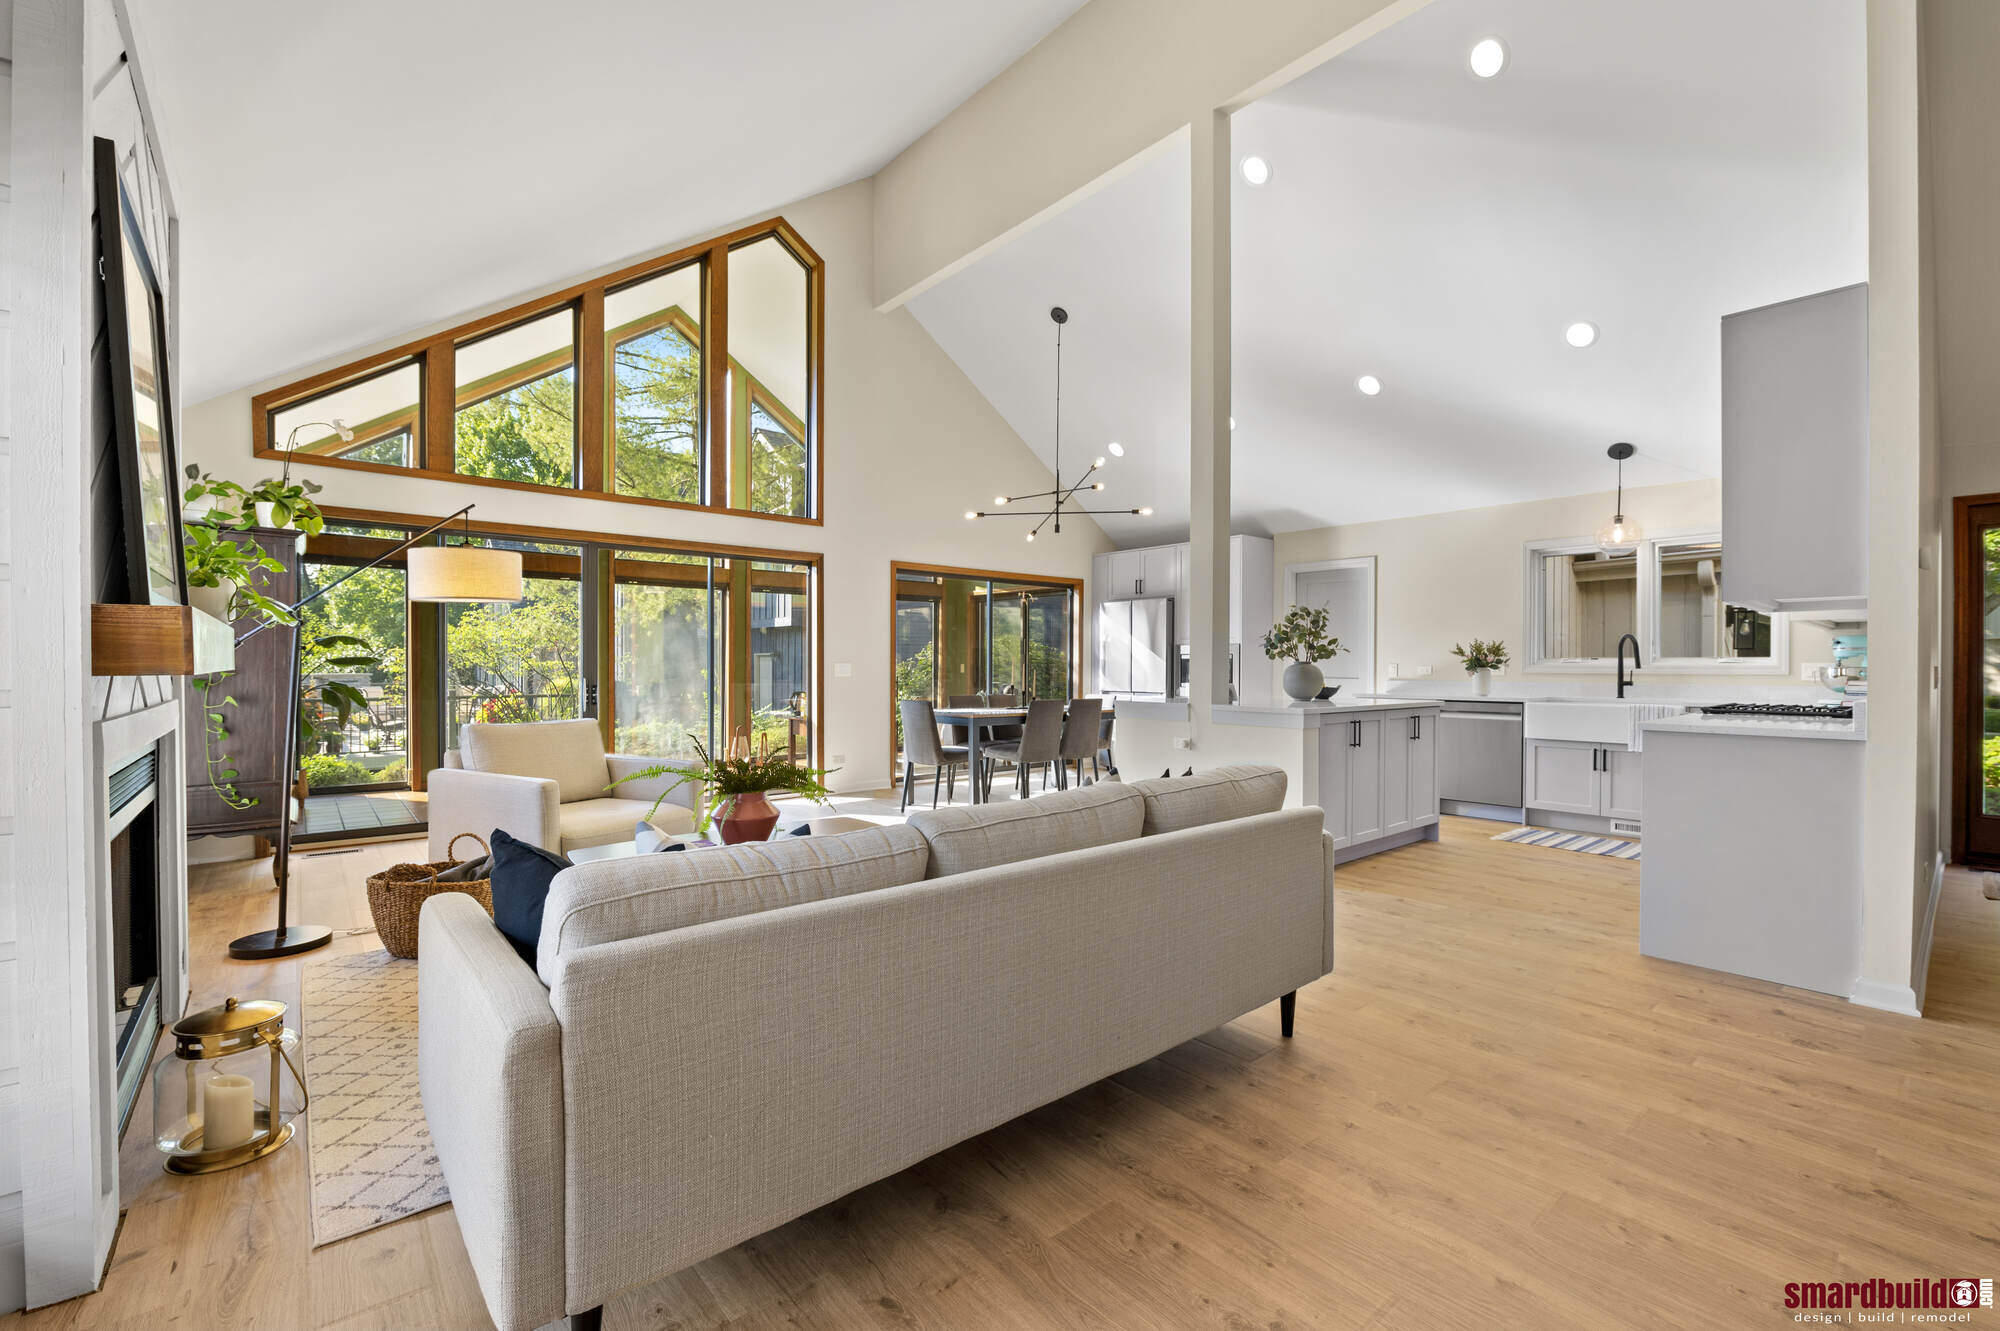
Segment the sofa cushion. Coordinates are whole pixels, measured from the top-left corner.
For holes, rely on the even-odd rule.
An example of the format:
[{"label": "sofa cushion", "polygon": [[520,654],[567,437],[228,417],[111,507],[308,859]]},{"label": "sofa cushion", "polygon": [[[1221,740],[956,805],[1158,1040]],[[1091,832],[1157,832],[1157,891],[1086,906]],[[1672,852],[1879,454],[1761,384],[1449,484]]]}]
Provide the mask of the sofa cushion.
[{"label": "sofa cushion", "polygon": [[906,826],[887,826],[829,836],[815,836],[591,862],[573,868],[556,877],[544,915],[536,965],[545,983],[552,983],[558,956],[580,948],[803,903],[923,881],[929,854],[924,838]]},{"label": "sofa cushion", "polygon": [[926,810],[911,817],[908,825],[920,831],[930,846],[929,878],[935,878],[1135,839],[1142,834],[1146,806],[1133,787],[1117,783],[1102,783],[1081,789],[1043,795],[1030,800],[1007,800],[974,806]]},{"label": "sofa cushion", "polygon": [[557,783],[559,803],[603,798],[609,778],[601,734],[596,720],[576,719],[512,724],[474,723],[464,725],[459,733],[463,766],[472,771],[552,779]]},{"label": "sofa cushion", "polygon": [[[608,844],[633,839],[637,823],[644,821],[652,802],[603,797],[560,804],[558,811],[560,850],[565,854],[579,848]],[[670,836],[693,831],[694,819],[691,810],[665,802],[650,822],[659,831]]]},{"label": "sofa cushion", "polygon": [[1144,797],[1144,834],[1148,836],[1202,826],[1206,824],[1277,811],[1283,804],[1287,788],[1287,774],[1279,767],[1258,765],[1229,765],[1188,776],[1162,778],[1133,783],[1128,788]]},{"label": "sofa cushion", "polygon": [[526,962],[534,966],[547,896],[554,877],[571,866],[565,856],[520,840],[497,828],[492,836],[491,879],[494,924]]}]

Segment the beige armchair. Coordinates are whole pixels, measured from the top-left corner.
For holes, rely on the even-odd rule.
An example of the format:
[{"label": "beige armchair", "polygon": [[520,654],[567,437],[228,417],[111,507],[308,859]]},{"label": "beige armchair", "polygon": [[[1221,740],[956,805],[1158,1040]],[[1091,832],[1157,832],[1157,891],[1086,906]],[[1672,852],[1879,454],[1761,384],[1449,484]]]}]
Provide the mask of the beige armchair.
[{"label": "beige armchair", "polygon": [[[432,861],[445,859],[451,838],[470,831],[486,839],[497,828],[519,839],[561,853],[627,839],[674,777],[629,782],[608,792],[609,783],[661,761],[657,758],[605,753],[597,720],[582,719],[518,724],[467,724],[460,729],[460,748],[446,752],[445,766],[428,774],[429,854]],[[691,833],[702,790],[693,782],[672,789],[650,821],[664,833]]]}]

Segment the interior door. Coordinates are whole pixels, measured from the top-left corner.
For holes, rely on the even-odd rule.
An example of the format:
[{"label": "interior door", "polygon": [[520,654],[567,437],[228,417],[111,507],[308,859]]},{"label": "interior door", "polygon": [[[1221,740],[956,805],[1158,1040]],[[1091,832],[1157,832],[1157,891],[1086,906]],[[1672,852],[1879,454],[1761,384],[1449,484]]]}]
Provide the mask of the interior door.
[{"label": "interior door", "polygon": [[1968,865],[2000,868],[2000,494],[1956,501],[1955,545],[1956,667],[1954,671],[1956,772],[1953,814],[1957,858]]},{"label": "interior door", "polygon": [[1362,686],[1373,687],[1374,575],[1372,560],[1344,567],[1301,570],[1293,577],[1295,604],[1327,610],[1330,631],[1345,649],[1333,658],[1318,663],[1328,682],[1344,685],[1350,692]]}]

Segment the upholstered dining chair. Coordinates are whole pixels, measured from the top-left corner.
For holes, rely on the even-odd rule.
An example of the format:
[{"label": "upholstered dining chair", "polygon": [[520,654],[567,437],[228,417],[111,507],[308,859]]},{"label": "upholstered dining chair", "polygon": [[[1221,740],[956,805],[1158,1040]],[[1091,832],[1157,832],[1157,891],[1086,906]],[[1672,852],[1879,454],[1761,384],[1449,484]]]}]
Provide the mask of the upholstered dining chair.
[{"label": "upholstered dining chair", "polygon": [[[942,742],[934,704],[925,698],[899,701],[899,714],[902,725],[905,756],[901,810],[907,813],[911,800],[917,766],[927,766],[933,768],[933,808],[937,807],[939,782],[947,781],[947,801],[955,791],[955,771],[970,761],[966,746],[946,745]],[[968,779],[977,779],[976,774],[970,774]]]},{"label": "upholstered dining chair", "polygon": [[1059,787],[1069,787],[1069,764],[1075,763],[1077,782],[1081,784],[1084,762],[1094,762],[1099,745],[1103,698],[1077,698],[1069,701],[1060,744],[1057,772]]},{"label": "upholstered dining chair", "polygon": [[[949,704],[954,707],[976,708],[985,706],[984,695],[976,694],[950,695]],[[947,744],[962,745],[968,742],[968,727],[961,725],[949,725],[944,728]]]},{"label": "upholstered dining chair", "polygon": [[1098,749],[1092,756],[1094,778],[1100,778],[1103,774],[1098,765],[1101,758],[1104,771],[1116,771],[1115,758],[1112,749],[1115,715],[1111,710],[1104,710],[1101,716]]},{"label": "upholstered dining chair", "polygon": [[[1044,766],[1044,790],[1048,789],[1052,769],[1060,758],[1065,703],[1059,700],[1038,700],[1028,703],[1026,720],[1021,738],[1014,741],[998,741],[980,746],[982,759],[1012,762],[1015,767],[1018,796],[1026,798],[1029,792],[1029,768]],[[991,766],[989,762],[986,774],[974,774],[986,782],[985,789],[991,794]]]}]

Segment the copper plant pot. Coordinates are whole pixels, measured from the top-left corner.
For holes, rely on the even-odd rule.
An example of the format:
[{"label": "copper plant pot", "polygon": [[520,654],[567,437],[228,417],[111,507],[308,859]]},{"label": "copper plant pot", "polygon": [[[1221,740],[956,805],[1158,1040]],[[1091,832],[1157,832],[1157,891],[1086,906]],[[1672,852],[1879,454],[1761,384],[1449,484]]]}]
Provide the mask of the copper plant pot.
[{"label": "copper plant pot", "polygon": [[732,796],[727,814],[719,822],[720,839],[725,844],[736,844],[769,839],[779,820],[779,813],[771,804],[763,792],[746,792]]}]

